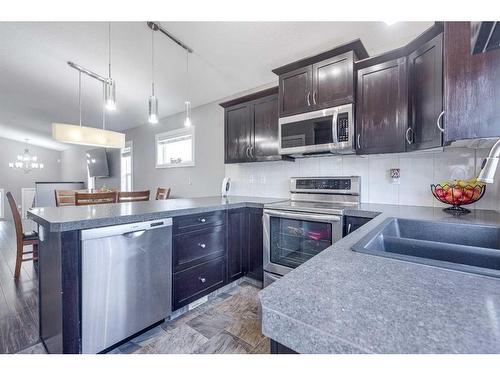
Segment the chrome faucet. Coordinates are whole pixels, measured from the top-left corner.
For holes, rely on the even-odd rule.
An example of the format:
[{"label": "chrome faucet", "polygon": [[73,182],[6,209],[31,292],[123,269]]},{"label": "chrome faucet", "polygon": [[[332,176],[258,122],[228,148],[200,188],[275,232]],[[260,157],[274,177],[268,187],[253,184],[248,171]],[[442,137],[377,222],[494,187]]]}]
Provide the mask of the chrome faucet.
[{"label": "chrome faucet", "polygon": [[487,158],[483,162],[480,173],[477,179],[478,181],[486,183],[493,183],[496,170],[499,162],[500,150],[500,139],[498,139],[491,149],[489,154]]}]

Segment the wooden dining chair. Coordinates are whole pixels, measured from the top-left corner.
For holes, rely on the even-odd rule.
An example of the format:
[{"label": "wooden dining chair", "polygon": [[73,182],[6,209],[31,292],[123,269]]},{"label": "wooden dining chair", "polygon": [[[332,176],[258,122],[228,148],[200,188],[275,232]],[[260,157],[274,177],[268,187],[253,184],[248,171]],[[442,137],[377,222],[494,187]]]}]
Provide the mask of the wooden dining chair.
[{"label": "wooden dining chair", "polygon": [[[22,220],[15,201],[10,191],[6,193],[6,194],[11,210],[15,226],[17,247],[16,254],[16,260],[14,276],[16,280],[19,278],[21,269],[21,263],[25,261],[36,260],[38,259],[38,246],[39,240],[37,231],[32,231],[24,232],[23,229]],[[32,244],[32,251],[24,251],[24,246],[27,246]],[[23,257],[28,254],[32,254],[32,258],[25,258]]]},{"label": "wooden dining chair", "polygon": [[74,190],[55,190],[55,199],[56,205],[57,207],[75,205],[75,195],[76,191]]},{"label": "wooden dining chair", "polygon": [[156,200],[165,200],[169,198],[170,193],[171,189],[169,188],[164,188],[158,187],[156,195]]},{"label": "wooden dining chair", "polygon": [[104,204],[111,203],[117,203],[117,192],[105,192],[85,193],[75,192],[75,206],[88,205]]},{"label": "wooden dining chair", "polygon": [[145,201],[149,201],[150,194],[150,190],[145,190],[147,191],[124,192],[118,192],[118,201],[119,203],[128,202]]}]

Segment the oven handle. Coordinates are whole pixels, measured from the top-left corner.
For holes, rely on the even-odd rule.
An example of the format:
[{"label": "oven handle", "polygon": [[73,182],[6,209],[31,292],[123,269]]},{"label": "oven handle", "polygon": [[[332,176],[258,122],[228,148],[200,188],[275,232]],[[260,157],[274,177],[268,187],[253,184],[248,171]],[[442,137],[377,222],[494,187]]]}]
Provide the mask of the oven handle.
[{"label": "oven handle", "polygon": [[325,222],[334,222],[341,221],[341,217],[336,215],[313,214],[301,213],[290,213],[281,211],[264,209],[264,214],[268,214],[270,216],[292,219],[301,219],[314,221]]}]

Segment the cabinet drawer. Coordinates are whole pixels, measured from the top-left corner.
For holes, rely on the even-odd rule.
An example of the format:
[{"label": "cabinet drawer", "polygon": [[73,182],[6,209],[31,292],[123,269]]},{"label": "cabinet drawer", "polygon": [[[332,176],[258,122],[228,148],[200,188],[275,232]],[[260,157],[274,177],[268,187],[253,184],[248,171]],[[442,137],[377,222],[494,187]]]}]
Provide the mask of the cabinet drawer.
[{"label": "cabinet drawer", "polygon": [[173,231],[174,235],[176,234],[188,232],[200,229],[211,226],[220,225],[225,224],[225,213],[224,209],[219,211],[215,211],[191,215],[177,217],[173,219]]},{"label": "cabinet drawer", "polygon": [[206,228],[196,231],[175,236],[173,240],[174,244],[173,251],[173,263],[174,273],[199,264],[205,261],[216,258],[225,254],[225,225]]},{"label": "cabinet drawer", "polygon": [[225,274],[226,270],[225,257],[221,257],[202,264],[174,274],[173,279],[173,309],[176,310],[210,293],[223,286],[225,282]]}]

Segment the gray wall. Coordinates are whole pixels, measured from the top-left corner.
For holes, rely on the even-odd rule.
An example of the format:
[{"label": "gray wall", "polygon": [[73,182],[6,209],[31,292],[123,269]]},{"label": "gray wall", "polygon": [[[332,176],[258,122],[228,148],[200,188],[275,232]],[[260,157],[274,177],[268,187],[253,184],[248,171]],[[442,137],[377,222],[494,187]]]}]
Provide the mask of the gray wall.
[{"label": "gray wall", "polygon": [[[87,182],[86,151],[93,148],[88,146],[72,146],[71,148],[61,152],[61,181],[80,181]],[[114,149],[107,149],[108,160],[110,173],[110,178],[96,178],[96,188],[99,188],[103,186],[110,188],[120,188],[120,150]]]},{"label": "gray wall", "polygon": [[133,140],[133,190],[151,189],[153,195],[159,186],[172,188],[172,197],[194,197],[214,195],[220,194],[221,183],[224,176],[223,141],[223,109],[216,103],[211,103],[192,109],[192,122],[195,129],[195,167],[169,168],[155,169],[155,134],[183,127],[184,112],[162,119],[158,125],[143,125],[127,131],[127,140]]},{"label": "gray wall", "polygon": [[[61,181],[61,166],[59,160],[62,154],[58,151],[30,145],[28,147],[32,155],[36,155],[40,162],[44,163],[44,169],[40,170],[34,170],[28,173],[22,171],[9,168],[8,163],[15,160],[18,154],[22,154],[26,147],[25,143],[3,138],[0,138],[0,188],[3,188],[5,192],[11,191],[18,205],[21,206],[21,188],[34,188],[36,181]],[[10,220],[12,219],[10,208],[6,200],[5,201],[4,207],[5,211],[5,219]]]}]

